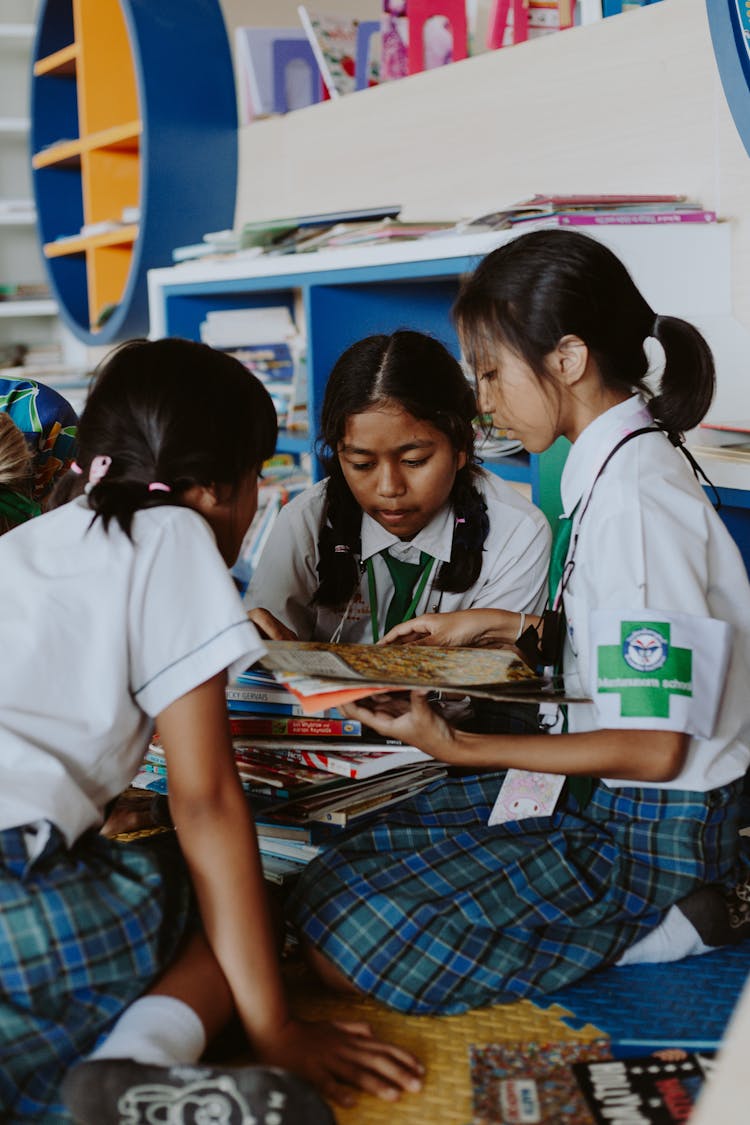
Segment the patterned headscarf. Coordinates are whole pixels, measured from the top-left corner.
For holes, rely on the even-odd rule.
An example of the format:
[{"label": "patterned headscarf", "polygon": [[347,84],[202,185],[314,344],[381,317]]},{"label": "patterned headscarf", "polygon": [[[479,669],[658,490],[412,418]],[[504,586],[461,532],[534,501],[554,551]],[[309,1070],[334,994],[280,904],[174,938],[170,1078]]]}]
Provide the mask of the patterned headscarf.
[{"label": "patterned headscarf", "polygon": [[68,470],[75,456],[78,417],[70,403],[57,391],[35,380],[19,378],[0,378],[0,411],[7,412],[24,435],[33,457],[34,468],[32,494],[34,501],[41,502],[49,495],[58,476]]}]

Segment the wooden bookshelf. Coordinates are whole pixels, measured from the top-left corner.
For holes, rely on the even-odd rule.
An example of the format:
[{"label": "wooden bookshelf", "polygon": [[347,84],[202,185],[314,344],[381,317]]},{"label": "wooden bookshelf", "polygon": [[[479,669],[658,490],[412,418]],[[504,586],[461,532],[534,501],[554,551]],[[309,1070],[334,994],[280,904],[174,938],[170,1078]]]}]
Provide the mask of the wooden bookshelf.
[{"label": "wooden bookshelf", "polygon": [[[31,143],[38,232],[51,285],[69,328],[86,344],[104,344],[146,332],[148,321],[145,276],[150,267],[170,264],[172,246],[199,240],[206,231],[232,226],[236,185],[236,100],[231,55],[219,0],[161,0],[155,5],[131,0],[47,0],[41,5],[33,57]],[[86,234],[86,227],[117,223],[116,229]]]}]

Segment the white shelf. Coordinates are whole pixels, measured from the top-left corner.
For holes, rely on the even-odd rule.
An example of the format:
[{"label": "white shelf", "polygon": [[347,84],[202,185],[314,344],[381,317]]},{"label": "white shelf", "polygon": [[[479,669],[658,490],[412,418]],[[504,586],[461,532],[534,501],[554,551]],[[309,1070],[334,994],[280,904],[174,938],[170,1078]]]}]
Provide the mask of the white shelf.
[{"label": "white shelf", "polygon": [[28,133],[30,128],[30,120],[27,118],[20,118],[0,117],[0,133],[19,135],[23,135]]},{"label": "white shelf", "polygon": [[35,300],[0,301],[0,318],[35,317],[55,317],[58,313],[58,305],[54,300],[48,299]]},{"label": "white shelf", "polygon": [[34,226],[36,219],[36,213],[34,209],[26,212],[14,211],[4,212],[0,207],[0,226]]},{"label": "white shelf", "polygon": [[35,29],[33,24],[11,23],[0,24],[0,46],[6,41],[13,43],[16,42],[26,45],[30,45],[34,37]]}]

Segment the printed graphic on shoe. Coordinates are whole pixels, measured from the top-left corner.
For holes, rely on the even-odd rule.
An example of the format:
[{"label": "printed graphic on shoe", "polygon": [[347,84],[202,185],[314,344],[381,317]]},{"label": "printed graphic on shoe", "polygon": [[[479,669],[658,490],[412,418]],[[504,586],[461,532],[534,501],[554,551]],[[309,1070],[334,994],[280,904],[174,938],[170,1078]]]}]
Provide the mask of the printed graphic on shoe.
[{"label": "printed graphic on shoe", "polygon": [[143,1121],[163,1122],[172,1125],[281,1125],[283,1117],[279,1110],[283,1110],[287,1096],[281,1091],[269,1091],[267,1113],[260,1119],[251,1111],[233,1079],[226,1074],[212,1078],[196,1081],[179,1088],[163,1083],[151,1083],[131,1087],[119,1100],[120,1125],[141,1125]]}]

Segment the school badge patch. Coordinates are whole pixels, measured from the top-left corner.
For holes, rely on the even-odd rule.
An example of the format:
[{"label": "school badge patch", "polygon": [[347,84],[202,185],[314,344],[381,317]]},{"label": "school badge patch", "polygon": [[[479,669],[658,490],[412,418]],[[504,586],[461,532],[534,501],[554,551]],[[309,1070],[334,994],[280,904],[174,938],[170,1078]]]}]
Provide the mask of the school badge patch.
[{"label": "school badge patch", "polygon": [[731,631],[726,622],[642,609],[639,614],[628,615],[614,611],[594,611],[591,623],[593,664],[591,694],[596,703],[601,726],[666,729],[682,731],[711,738],[726,673]]}]

